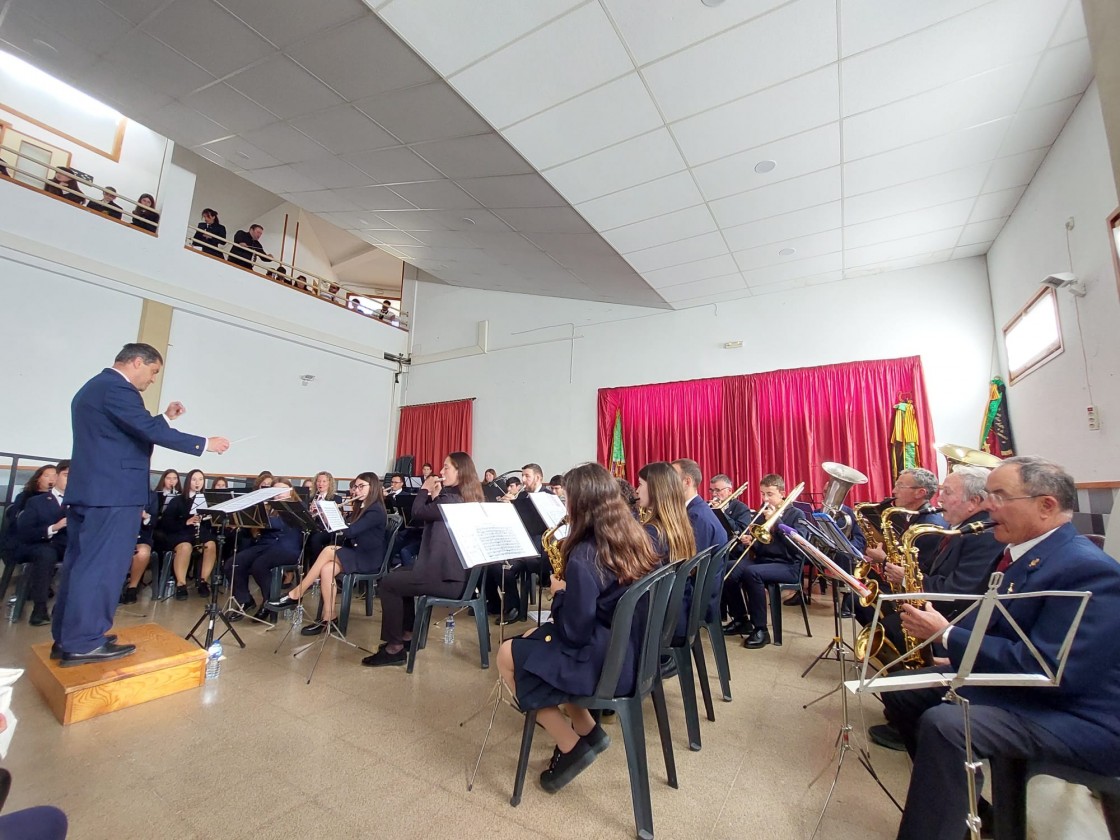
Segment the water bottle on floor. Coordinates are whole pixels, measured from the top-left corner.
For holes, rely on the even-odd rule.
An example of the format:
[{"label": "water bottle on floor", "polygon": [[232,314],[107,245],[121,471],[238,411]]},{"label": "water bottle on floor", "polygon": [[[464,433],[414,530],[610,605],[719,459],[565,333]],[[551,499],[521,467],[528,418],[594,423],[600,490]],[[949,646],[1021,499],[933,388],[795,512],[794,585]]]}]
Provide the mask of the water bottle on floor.
[{"label": "water bottle on floor", "polygon": [[220,661],[223,654],[223,648],[221,642],[216,640],[208,649],[208,657],[206,667],[206,680],[216,679],[220,673]]},{"label": "water bottle on floor", "polygon": [[165,598],[174,598],[176,587],[176,581],[173,576],[169,576],[166,583],[164,594]]},{"label": "water bottle on floor", "polygon": [[444,643],[449,645],[454,643],[455,623],[454,614],[449,614],[445,620]]}]

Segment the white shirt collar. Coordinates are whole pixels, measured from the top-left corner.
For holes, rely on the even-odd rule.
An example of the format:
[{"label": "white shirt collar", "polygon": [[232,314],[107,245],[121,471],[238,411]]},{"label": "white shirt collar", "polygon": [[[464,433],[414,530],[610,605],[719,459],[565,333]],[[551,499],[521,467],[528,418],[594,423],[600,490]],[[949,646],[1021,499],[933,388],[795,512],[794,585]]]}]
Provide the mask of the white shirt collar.
[{"label": "white shirt collar", "polygon": [[1009,547],[1012,562],[1015,562],[1030,551],[1061,527],[1052,529],[1041,535],[1032,539]]},{"label": "white shirt collar", "polygon": [[131,384],[132,384],[126,375],[121,371],[114,367],[109,368],[116,372],[124,378]]},{"label": "white shirt collar", "polygon": [[63,494],[59,492],[57,488],[53,487],[51,491],[55,498],[61,504],[63,501]]}]

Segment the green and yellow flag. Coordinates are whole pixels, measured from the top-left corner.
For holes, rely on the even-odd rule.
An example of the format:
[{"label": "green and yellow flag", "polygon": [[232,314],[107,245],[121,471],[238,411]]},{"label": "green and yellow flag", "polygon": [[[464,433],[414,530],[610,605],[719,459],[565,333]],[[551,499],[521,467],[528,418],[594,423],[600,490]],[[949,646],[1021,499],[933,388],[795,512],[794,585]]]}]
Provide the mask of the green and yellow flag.
[{"label": "green and yellow flag", "polygon": [[611,451],[610,470],[611,474],[617,478],[625,478],[625,457],[622,436],[622,428],[621,411],[617,410],[613,434],[613,438]]}]

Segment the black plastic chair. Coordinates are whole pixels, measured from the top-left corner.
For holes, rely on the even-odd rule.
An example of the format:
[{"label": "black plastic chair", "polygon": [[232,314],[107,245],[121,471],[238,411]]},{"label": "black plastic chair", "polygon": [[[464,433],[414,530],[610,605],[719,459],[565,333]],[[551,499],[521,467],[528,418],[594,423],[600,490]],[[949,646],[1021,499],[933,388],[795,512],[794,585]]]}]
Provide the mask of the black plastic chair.
[{"label": "black plastic chair", "polygon": [[807,637],[812,637],[807,610],[807,599],[800,580],[796,582],[776,583],[767,583],[770,605],[771,620],[773,627],[773,645],[782,646],[783,624],[782,612],[783,608],[781,592],[786,591],[792,591],[802,595],[800,606]]},{"label": "black plastic chair", "polygon": [[473,612],[478,632],[481,666],[484,670],[489,668],[489,655],[491,647],[487,616],[484,573],[485,566],[475,566],[465,584],[462,596],[456,599],[425,595],[417,596],[415,606],[415,616],[412,635],[412,643],[409,647],[406,668],[408,674],[413,672],[417,652],[426,646],[432,609],[437,606],[450,608],[454,610],[469,607]]},{"label": "black plastic chair", "polygon": [[[617,712],[626,753],[637,834],[639,838],[653,838],[653,823],[642,707],[645,697],[652,694],[669,784],[678,788],[668,716],[660,673],[661,641],[677,571],[683,560],[654,570],[628,588],[616,606],[612,621],[612,631],[603,669],[594,696],[573,698],[569,702],[591,710],[613,710]],[[641,644],[635,688],[631,696],[615,696],[634,621],[642,622]],[[526,713],[511,805],[516,806],[521,801],[537,717],[536,710]],[[645,602],[644,614],[638,612],[639,604]]]},{"label": "black plastic chair", "polygon": [[[701,749],[701,741],[695,681],[692,665],[693,646],[697,636],[702,617],[707,608],[707,602],[701,598],[695,597],[695,593],[705,593],[708,589],[706,585],[712,566],[712,549],[709,548],[679,565],[668,607],[662,637],[663,655],[670,656],[680,684],[689,748],[695,752]],[[681,637],[675,635],[688,581],[695,571],[693,596],[691,601],[686,626],[685,636]],[[701,650],[698,667],[703,673],[706,682],[706,668]],[[665,671],[660,671],[658,679],[663,679]]]},{"label": "black plastic chair", "polygon": [[172,574],[173,562],[173,551],[153,552],[150,564],[153,570],[151,585],[152,601],[166,601],[170,596],[167,592],[167,581]]},{"label": "black plastic chair", "polygon": [[998,840],[1026,840],[1026,803],[1027,785],[1031,777],[1038,775],[1051,776],[1071,783],[1085,786],[1099,796],[1109,836],[1114,840],[1120,840],[1120,777],[1105,776],[1063,765],[995,757],[991,759],[993,811],[993,836]]},{"label": "black plastic chair", "polygon": [[[725,640],[719,614],[710,617],[705,614],[700,617],[700,627],[706,630],[713,652],[713,656],[720,683],[723,702],[731,702],[732,698],[730,686],[730,669]],[[724,567],[730,552],[738,541],[732,540],[716,551],[712,558],[712,568],[707,583],[709,599],[715,597],[717,603],[721,603],[726,571]],[[694,653],[697,663],[697,669],[702,673],[701,687],[709,720],[714,720],[714,714],[709,683],[706,674],[706,665],[700,666],[704,659],[702,636],[698,631],[695,643]]]},{"label": "black plastic chair", "polygon": [[341,596],[339,615],[337,625],[340,632],[345,635],[347,631],[349,615],[356,586],[362,582],[366,584],[365,614],[372,617],[377,584],[387,573],[397,535],[403,523],[403,518],[395,514],[389,516],[387,521],[384,556],[380,568],[372,573],[349,573],[340,576]]},{"label": "black plastic chair", "polygon": [[20,570],[20,575],[15,585],[14,600],[8,618],[11,623],[15,623],[21,620],[30,587],[30,575],[28,571],[28,562],[5,562],[5,567],[0,584],[0,602],[5,596],[17,566]]}]

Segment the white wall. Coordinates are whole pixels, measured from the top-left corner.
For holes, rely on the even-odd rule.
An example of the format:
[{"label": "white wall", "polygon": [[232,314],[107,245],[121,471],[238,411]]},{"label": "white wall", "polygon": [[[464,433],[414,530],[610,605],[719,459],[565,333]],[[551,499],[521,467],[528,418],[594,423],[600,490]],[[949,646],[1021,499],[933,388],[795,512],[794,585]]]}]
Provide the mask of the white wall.
[{"label": "white wall", "polygon": [[[1079,300],[1061,290],[1058,295],[1065,352],[1007,389],[1011,423],[1019,452],[1038,454],[1063,464],[1080,481],[1120,480],[1120,393],[1116,379],[1120,366],[1120,311],[1106,219],[1118,204],[1096,82],[1087,91],[988,254],[995,324],[1002,337],[1002,326],[1028,301],[1048,273],[1071,271],[1064,226],[1068,217],[1076,219],[1069,243],[1073,270],[1088,286],[1087,296]],[[1103,428],[1089,432],[1085,409],[1092,401],[1097,405]],[[1006,378],[1006,361],[1002,340],[999,342],[1000,363]]]},{"label": "white wall", "polygon": [[[976,445],[991,367],[993,328],[984,259],[974,258],[676,312],[464,289],[419,282],[413,333],[413,363],[401,402],[406,405],[474,396],[474,454],[478,464],[507,470],[533,459],[550,475],[596,455],[596,410],[598,388],[729,375],[869,359],[922,355],[937,441]],[[476,321],[489,324],[489,351],[452,359],[442,358],[476,344]],[[743,349],[724,350],[724,341],[743,340]]]}]

